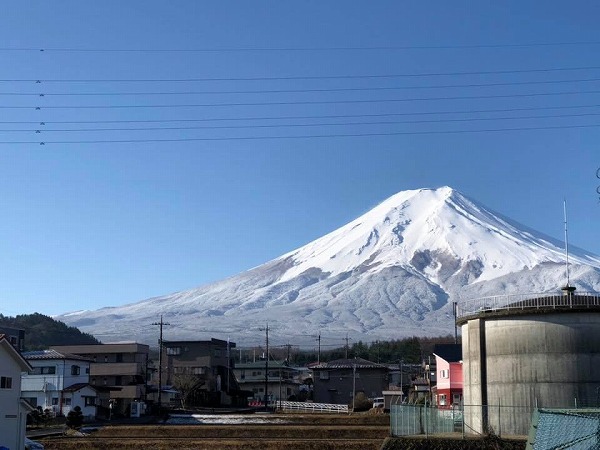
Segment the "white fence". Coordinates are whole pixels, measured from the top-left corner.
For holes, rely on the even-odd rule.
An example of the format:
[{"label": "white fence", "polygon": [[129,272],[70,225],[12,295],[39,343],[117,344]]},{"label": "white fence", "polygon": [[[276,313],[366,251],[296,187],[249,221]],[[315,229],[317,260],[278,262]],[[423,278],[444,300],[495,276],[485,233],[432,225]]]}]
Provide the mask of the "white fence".
[{"label": "white fence", "polygon": [[349,408],[347,404],[328,404],[322,403],[300,402],[280,401],[275,403],[279,409],[284,410],[289,410],[302,411],[316,413],[349,413]]}]

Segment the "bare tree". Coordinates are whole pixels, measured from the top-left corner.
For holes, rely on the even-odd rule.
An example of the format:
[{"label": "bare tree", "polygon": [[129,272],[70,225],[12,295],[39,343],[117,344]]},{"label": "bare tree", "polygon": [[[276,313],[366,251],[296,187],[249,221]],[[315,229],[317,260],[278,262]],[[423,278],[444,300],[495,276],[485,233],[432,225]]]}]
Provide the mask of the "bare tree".
[{"label": "bare tree", "polygon": [[173,385],[179,393],[182,408],[186,409],[188,405],[188,402],[195,392],[201,388],[206,383],[206,379],[197,375],[189,373],[174,374]]}]

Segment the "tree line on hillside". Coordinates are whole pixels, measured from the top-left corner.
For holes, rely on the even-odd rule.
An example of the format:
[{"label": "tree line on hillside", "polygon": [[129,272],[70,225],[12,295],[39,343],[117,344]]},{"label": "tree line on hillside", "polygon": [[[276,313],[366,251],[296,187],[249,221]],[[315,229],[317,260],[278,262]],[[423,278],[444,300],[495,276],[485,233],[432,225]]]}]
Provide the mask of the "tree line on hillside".
[{"label": "tree line on hillside", "polygon": [[46,349],[51,346],[56,345],[73,345],[96,344],[101,343],[95,337],[90,334],[82,332],[75,327],[69,326],[48,316],[38,313],[18,315],[14,317],[5,316],[0,313],[0,326],[25,330],[24,351],[28,351]]},{"label": "tree line on hillside", "polygon": [[451,344],[455,342],[454,337],[449,335],[437,337],[409,337],[395,340],[366,343],[359,341],[350,346],[321,351],[320,358],[317,350],[301,350],[295,349],[291,346],[274,347],[269,350],[270,358],[277,360],[288,360],[290,365],[301,366],[318,361],[324,362],[349,358],[362,358],[376,363],[389,364],[397,364],[401,361],[405,364],[418,364],[431,355],[436,344]]}]

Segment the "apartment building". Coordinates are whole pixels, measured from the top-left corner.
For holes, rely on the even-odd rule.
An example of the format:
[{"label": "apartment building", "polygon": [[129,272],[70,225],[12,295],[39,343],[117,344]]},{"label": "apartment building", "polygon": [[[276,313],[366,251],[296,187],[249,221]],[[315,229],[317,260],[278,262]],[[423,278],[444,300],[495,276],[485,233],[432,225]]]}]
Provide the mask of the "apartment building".
[{"label": "apartment building", "polygon": [[146,400],[147,387],[146,379],[149,349],[148,345],[131,342],[114,343],[83,345],[55,346],[50,348],[54,350],[81,356],[90,360],[90,384],[97,388],[109,391],[109,399],[100,401],[99,409],[103,411],[105,416],[109,411],[113,414],[125,414],[132,402]]}]

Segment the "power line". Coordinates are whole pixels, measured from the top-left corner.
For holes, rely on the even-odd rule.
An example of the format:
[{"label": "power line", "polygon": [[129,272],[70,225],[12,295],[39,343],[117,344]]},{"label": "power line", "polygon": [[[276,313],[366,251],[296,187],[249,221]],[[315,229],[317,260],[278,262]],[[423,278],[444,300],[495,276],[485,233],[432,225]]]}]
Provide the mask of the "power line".
[{"label": "power line", "polygon": [[530,116],[502,117],[443,119],[417,120],[397,121],[353,122],[327,123],[291,124],[238,125],[216,126],[192,126],[170,127],[149,127],[127,128],[89,128],[55,129],[40,128],[34,129],[0,129],[0,132],[30,132],[40,133],[63,132],[93,132],[116,131],[164,131],[187,130],[230,129],[256,129],[310,127],[340,126],[361,125],[385,125],[408,124],[433,123],[449,123],[482,121],[513,120],[580,117],[591,116],[599,116],[600,112],[595,113],[563,114]]},{"label": "power line", "polygon": [[266,106],[289,105],[345,104],[388,103],[428,101],[453,100],[469,100],[503,98],[525,98],[545,96],[577,95],[584,94],[599,94],[600,90],[592,90],[590,91],[572,91],[533,93],[511,94],[500,94],[465,96],[427,97],[421,98],[415,97],[399,99],[391,99],[337,100],[297,101],[267,102],[244,102],[222,103],[186,104],[139,105],[78,105],[72,106],[66,105],[32,106],[0,105],[0,109],[33,109],[37,110],[48,109],[124,109],[163,108],[225,107],[236,106]]},{"label": "power line", "polygon": [[216,81],[261,81],[284,80],[322,80],[326,79],[330,80],[343,79],[373,79],[423,77],[446,76],[479,75],[498,75],[507,74],[540,73],[592,70],[599,70],[600,66],[585,66],[581,67],[563,67],[528,69],[492,70],[484,71],[432,72],[415,73],[393,74],[373,74],[351,75],[320,75],[312,76],[308,75],[298,76],[282,76],[236,77],[215,77],[193,78],[167,78],[161,79],[157,78],[121,79],[47,79],[40,78],[26,79],[21,78],[5,79],[0,79],[0,82],[23,82],[40,84],[43,83],[72,83],[81,82],[85,83],[120,82],[193,82]]},{"label": "power line", "polygon": [[231,94],[300,93],[327,92],[381,91],[406,90],[433,89],[462,88],[471,87],[488,87],[534,85],[560,84],[571,83],[594,82],[600,81],[600,78],[585,78],[587,79],[555,80],[539,80],[515,82],[479,83],[439,85],[413,86],[354,87],[348,88],[323,88],[256,90],[243,90],[221,91],[217,90],[203,91],[185,91],[163,92],[159,91],[147,92],[85,92],[81,93],[49,92],[28,93],[18,92],[0,92],[0,95],[7,96],[28,96],[41,97],[64,96],[146,96],[156,95],[158,96],[167,95],[227,95]]},{"label": "power line", "polygon": [[422,131],[392,132],[380,132],[336,134],[272,136],[219,137],[185,138],[149,139],[82,140],[72,141],[0,141],[0,144],[8,144],[12,145],[23,144],[37,144],[41,145],[52,144],[92,144],[117,143],[181,142],[216,141],[268,140],[291,139],[324,138],[355,137],[393,136],[408,135],[422,135],[455,134],[493,132],[518,131],[545,130],[595,128],[600,127],[600,124],[589,124],[587,125],[573,125],[551,126],[525,127],[503,128],[468,130],[444,130]]},{"label": "power line", "polygon": [[600,107],[600,104],[590,104],[586,105],[566,105],[539,107],[509,108],[497,109],[476,109],[462,110],[413,112],[397,113],[350,114],[321,115],[263,116],[229,117],[190,119],[192,118],[172,119],[162,119],[154,120],[150,119],[138,120],[93,120],[57,121],[0,121],[0,124],[38,124],[42,126],[50,124],[98,124],[121,123],[163,123],[186,122],[238,121],[269,120],[306,119],[345,118],[380,117],[409,116],[434,115],[461,114],[472,114],[506,112],[516,112],[529,111],[575,109]]},{"label": "power line", "polygon": [[466,49],[521,48],[551,47],[562,46],[591,46],[600,45],[600,41],[566,41],[561,42],[507,43],[488,44],[424,45],[392,45],[370,46],[334,46],[312,47],[228,47],[218,48],[214,47],[196,48],[125,48],[63,47],[1,47],[0,51],[11,52],[30,52],[95,53],[168,53],[174,52],[189,53],[268,52],[287,52],[296,51],[300,52],[313,51],[352,51],[397,50],[427,50]]}]

